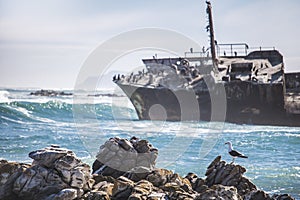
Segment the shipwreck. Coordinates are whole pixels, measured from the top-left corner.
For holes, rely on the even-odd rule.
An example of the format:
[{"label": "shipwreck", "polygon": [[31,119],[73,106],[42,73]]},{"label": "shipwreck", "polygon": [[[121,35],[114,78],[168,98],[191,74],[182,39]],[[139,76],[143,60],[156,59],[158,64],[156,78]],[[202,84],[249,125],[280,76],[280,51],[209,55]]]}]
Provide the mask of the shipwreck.
[{"label": "shipwreck", "polygon": [[[113,76],[113,81],[121,88],[131,101],[135,109],[140,120],[164,120],[175,121],[192,120],[215,121],[223,121],[241,124],[277,125],[288,126],[300,126],[300,73],[285,73],[284,68],[283,56],[279,51],[274,48],[262,48],[252,49],[246,43],[230,44],[217,44],[215,40],[213,25],[211,2],[206,2],[208,19],[209,24],[207,27],[210,39],[210,48],[197,52],[197,57],[192,49],[182,57],[142,59],[145,66],[145,70],[125,75]],[[217,113],[215,107],[218,106],[218,100],[220,100],[223,112]]]}]

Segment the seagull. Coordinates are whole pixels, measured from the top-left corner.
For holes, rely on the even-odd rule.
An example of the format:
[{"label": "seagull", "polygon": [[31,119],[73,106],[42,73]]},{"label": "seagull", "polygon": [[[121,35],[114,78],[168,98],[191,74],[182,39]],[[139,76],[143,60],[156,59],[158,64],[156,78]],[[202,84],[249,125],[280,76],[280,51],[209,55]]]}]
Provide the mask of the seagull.
[{"label": "seagull", "polygon": [[248,157],[235,150],[233,150],[232,144],[233,143],[229,142],[224,143],[228,145],[228,153],[233,157],[233,161],[232,159],[231,165],[233,163],[236,157],[244,158],[248,158]]}]

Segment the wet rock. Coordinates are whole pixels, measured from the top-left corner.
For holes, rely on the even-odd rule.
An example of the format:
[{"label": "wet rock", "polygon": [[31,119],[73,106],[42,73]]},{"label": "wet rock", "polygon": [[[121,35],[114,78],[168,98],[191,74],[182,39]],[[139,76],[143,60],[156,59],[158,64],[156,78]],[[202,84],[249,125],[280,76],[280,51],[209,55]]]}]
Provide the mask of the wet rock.
[{"label": "wet rock", "polygon": [[214,185],[208,189],[204,192],[199,195],[194,199],[199,200],[206,200],[210,199],[221,200],[242,200],[242,198],[238,193],[236,188],[232,186]]},{"label": "wet rock", "polygon": [[107,176],[111,176],[117,178],[123,175],[127,172],[132,171],[129,173],[133,173],[132,169],[140,167],[148,168],[150,170],[154,168],[158,154],[158,150],[151,145],[148,141],[144,140],[139,140],[138,138],[134,137],[129,140],[125,139],[122,139],[118,137],[114,137],[105,142],[100,148],[98,153],[96,157],[97,159],[93,164],[93,173],[100,174]]}]

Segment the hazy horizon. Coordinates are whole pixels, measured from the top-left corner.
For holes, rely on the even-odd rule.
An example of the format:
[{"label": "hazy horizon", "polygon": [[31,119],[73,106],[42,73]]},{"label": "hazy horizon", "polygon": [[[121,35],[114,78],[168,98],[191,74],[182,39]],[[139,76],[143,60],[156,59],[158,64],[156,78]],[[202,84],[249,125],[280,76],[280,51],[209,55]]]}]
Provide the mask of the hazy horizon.
[{"label": "hazy horizon", "polygon": [[[204,0],[189,0],[184,2],[164,1],[99,1],[93,0],[89,1],[69,0],[62,1],[56,0],[46,0],[42,1],[36,0],[23,1],[17,0],[0,0],[0,88],[73,88],[82,65],[94,49],[104,42],[117,35],[124,32],[147,27],[153,27],[163,29],[172,30],[193,39],[201,46],[209,46],[208,37],[205,29],[207,22],[205,9],[206,5]],[[274,47],[283,54],[286,72],[300,71],[300,42],[297,38],[300,34],[300,28],[297,21],[300,17],[300,2],[296,0],[280,1],[281,0],[251,1],[227,0],[229,1],[212,1],[214,22],[216,38],[219,43],[230,43],[245,42],[251,47],[257,47],[261,46]],[[121,64],[119,70],[124,71],[134,65],[141,65],[140,57],[135,57],[131,54],[127,56]],[[152,57],[154,52],[148,54],[146,50],[141,56]],[[183,49],[183,53],[189,49]],[[115,66],[114,70],[119,69]]]}]

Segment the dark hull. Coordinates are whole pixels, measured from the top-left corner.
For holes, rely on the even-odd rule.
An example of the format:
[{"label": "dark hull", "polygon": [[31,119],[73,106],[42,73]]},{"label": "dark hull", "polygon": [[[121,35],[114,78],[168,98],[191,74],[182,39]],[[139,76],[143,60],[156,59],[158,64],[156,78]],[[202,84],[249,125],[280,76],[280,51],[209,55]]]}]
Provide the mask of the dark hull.
[{"label": "dark hull", "polygon": [[[182,90],[174,91],[167,88],[158,88],[140,87],[133,85],[129,85],[117,84],[125,93],[129,98],[135,108],[140,120],[156,120],[179,121],[223,121],[240,124],[291,126],[300,126],[300,114],[288,114],[284,108],[284,97],[282,96],[282,85],[268,87],[256,86],[244,84],[240,90],[232,90],[232,85],[225,85],[226,98],[218,102],[212,98],[218,98],[218,96],[213,97],[212,92],[207,92],[195,93],[194,91],[186,90]],[[238,91],[247,91],[240,94]],[[276,94],[281,94],[280,97]]]}]

